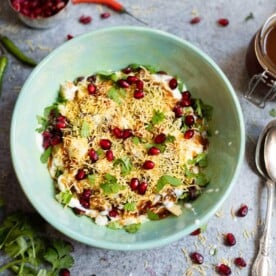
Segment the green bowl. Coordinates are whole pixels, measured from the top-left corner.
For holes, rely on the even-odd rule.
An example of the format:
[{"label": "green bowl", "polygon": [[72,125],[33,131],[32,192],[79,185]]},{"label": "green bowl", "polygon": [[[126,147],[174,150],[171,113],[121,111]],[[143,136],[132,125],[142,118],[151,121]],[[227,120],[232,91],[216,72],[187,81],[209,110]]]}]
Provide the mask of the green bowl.
[{"label": "green bowl", "polygon": [[[233,187],[243,160],[245,141],[244,122],[238,99],[229,81],[217,65],[204,53],[189,43],[173,35],[160,31],[147,28],[135,27],[115,27],[96,31],[79,36],[67,42],[52,52],[35,68],[22,88],[14,110],[11,128],[11,151],[14,168],[22,188],[30,202],[46,221],[61,232],[71,238],[83,243],[101,248],[121,250],[130,250],[147,249],[161,246],[177,240],[190,233],[208,220],[221,206]],[[214,109],[211,127],[213,134],[210,139],[209,158],[207,173],[211,178],[211,182],[204,193],[192,203],[192,208],[185,208],[183,214],[178,217],[170,217],[163,220],[145,223],[137,233],[133,234],[128,233],[123,230],[113,230],[95,224],[89,218],[76,216],[69,208],[64,208],[55,200],[53,184],[45,165],[40,162],[41,148],[41,141],[38,134],[35,130],[38,126],[36,115],[41,115],[45,107],[51,104],[55,101],[60,84],[65,80],[72,80],[81,75],[88,75],[101,70],[113,70],[120,69],[132,63],[151,65],[178,77],[183,80],[194,96],[199,97],[208,104],[212,105]]]}]

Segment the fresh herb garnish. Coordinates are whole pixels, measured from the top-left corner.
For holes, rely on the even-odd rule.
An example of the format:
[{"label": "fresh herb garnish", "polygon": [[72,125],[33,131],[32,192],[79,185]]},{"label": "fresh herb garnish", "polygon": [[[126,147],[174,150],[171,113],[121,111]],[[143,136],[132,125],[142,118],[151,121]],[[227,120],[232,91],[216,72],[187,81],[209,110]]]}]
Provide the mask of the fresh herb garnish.
[{"label": "fresh herb garnish", "polygon": [[274,108],[273,108],[269,111],[269,115],[273,117],[276,117],[276,109]]},{"label": "fresh herb garnish", "polygon": [[91,132],[91,128],[88,122],[84,120],[82,123],[80,131],[80,136],[84,138],[90,137],[89,136]]},{"label": "fresh herb garnish", "polygon": [[128,175],[131,171],[132,169],[132,165],[130,160],[126,155],[125,157],[119,158],[114,161],[113,165],[115,166],[119,165],[121,169],[122,175],[124,176]]},{"label": "fresh herb garnish", "polygon": [[199,117],[204,118],[206,118],[207,121],[210,121],[212,117],[213,108],[211,106],[204,103],[203,103],[201,99],[195,99],[195,111]]},{"label": "fresh herb garnish", "polygon": [[129,202],[124,205],[124,210],[127,211],[135,211],[136,209],[136,203],[134,202]]},{"label": "fresh herb garnish", "polygon": [[104,177],[105,181],[100,185],[101,189],[103,190],[105,194],[113,194],[118,193],[121,189],[125,188],[117,182],[117,178],[113,176],[110,174],[105,174]]},{"label": "fresh herb garnish", "polygon": [[58,193],[57,195],[56,193],[56,199],[61,203],[66,206],[69,204],[73,196],[73,194],[68,190],[66,190],[66,191]]},{"label": "fresh herb garnish", "polygon": [[141,223],[136,223],[138,224],[132,224],[124,226],[125,231],[129,233],[135,233],[140,229],[141,225]]},{"label": "fresh herb garnish", "polygon": [[254,16],[252,12],[250,12],[245,18],[244,20],[247,21],[255,18],[254,17]]},{"label": "fresh herb garnish", "polygon": [[203,153],[198,154],[196,157],[191,160],[188,161],[188,164],[193,165],[198,165],[200,167],[207,167],[207,155],[204,151]]},{"label": "fresh herb garnish", "polygon": [[160,219],[159,215],[155,213],[150,210],[147,210],[147,215],[150,220],[159,220]]},{"label": "fresh herb garnish", "polygon": [[50,156],[52,152],[52,147],[48,147],[41,155],[40,157],[40,161],[44,164],[47,163],[48,159]]},{"label": "fresh herb garnish", "polygon": [[161,191],[166,184],[169,184],[173,186],[178,186],[182,184],[183,184],[181,180],[175,177],[168,175],[164,175],[160,177],[157,183],[156,188],[157,192]]},{"label": "fresh herb garnish", "polygon": [[121,104],[123,101],[125,97],[125,90],[123,88],[119,88],[113,87],[112,88],[111,87],[107,93],[107,96],[118,104]]}]

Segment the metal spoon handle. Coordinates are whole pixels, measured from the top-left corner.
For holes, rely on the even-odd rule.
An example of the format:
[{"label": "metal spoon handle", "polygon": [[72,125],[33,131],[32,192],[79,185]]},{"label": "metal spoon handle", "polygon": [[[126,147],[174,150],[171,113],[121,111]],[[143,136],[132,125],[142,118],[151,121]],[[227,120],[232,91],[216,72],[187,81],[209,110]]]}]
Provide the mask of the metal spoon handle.
[{"label": "metal spoon handle", "polygon": [[264,227],[262,236],[260,240],[259,249],[258,254],[253,265],[252,272],[252,276],[268,276],[272,275],[271,272],[270,246],[271,240],[270,238],[271,222],[273,207],[274,198],[275,184],[271,180],[267,180],[266,182],[268,194],[267,197],[267,207]]}]

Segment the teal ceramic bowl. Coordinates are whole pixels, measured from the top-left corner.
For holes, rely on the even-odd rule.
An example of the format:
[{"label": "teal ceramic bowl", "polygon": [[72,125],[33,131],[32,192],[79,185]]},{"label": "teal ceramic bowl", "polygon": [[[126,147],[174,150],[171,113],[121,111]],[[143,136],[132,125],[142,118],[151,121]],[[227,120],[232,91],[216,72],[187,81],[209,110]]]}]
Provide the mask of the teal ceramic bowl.
[{"label": "teal ceramic bowl", "polygon": [[[177,240],[190,233],[208,220],[221,206],[235,184],[243,158],[245,141],[244,124],[242,113],[237,97],[229,81],[217,65],[204,53],[186,41],[167,33],[152,29],[136,27],[115,27],[96,31],[74,38],[52,52],[35,68],[22,88],[14,110],[11,128],[11,151],[13,163],[20,184],[25,194],[34,207],[47,222],[67,236],[82,243],[101,248],[121,250],[130,250],[147,249],[161,246]],[[208,104],[212,105],[214,109],[211,127],[213,134],[210,139],[209,158],[207,173],[211,179],[206,192],[192,203],[192,208],[186,208],[181,216],[145,223],[137,233],[133,234],[128,233],[123,230],[113,230],[94,224],[89,218],[76,216],[69,208],[63,208],[54,198],[54,190],[52,182],[45,165],[40,162],[41,146],[36,129],[38,125],[36,116],[42,114],[44,108],[55,101],[60,84],[65,80],[72,80],[81,75],[87,75],[102,70],[113,70],[120,69],[131,63],[147,64],[163,70],[184,80],[188,88],[194,96],[199,97]]]}]

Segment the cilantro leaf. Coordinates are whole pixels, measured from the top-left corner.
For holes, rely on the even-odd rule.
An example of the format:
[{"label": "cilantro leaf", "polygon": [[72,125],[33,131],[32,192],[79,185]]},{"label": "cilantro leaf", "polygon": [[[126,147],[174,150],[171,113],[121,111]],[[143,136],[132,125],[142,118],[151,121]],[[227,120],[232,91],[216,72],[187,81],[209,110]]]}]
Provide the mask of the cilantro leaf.
[{"label": "cilantro leaf", "polygon": [[150,220],[159,220],[160,219],[159,215],[155,213],[150,210],[147,210],[147,215]]},{"label": "cilantro leaf", "polygon": [[91,128],[88,122],[84,120],[82,123],[80,131],[80,136],[84,138],[90,137],[89,136],[91,132]]},{"label": "cilantro leaf", "polygon": [[66,191],[58,193],[56,196],[56,199],[61,203],[66,206],[69,204],[73,196],[73,194],[68,190],[66,190]]},{"label": "cilantro leaf", "polygon": [[52,152],[52,147],[48,147],[41,155],[40,157],[40,161],[43,163],[47,163],[48,159],[50,156]]},{"label": "cilantro leaf", "polygon": [[199,117],[204,118],[206,118],[207,121],[210,121],[212,117],[213,108],[211,106],[204,103],[203,102],[201,99],[195,99],[195,111]]},{"label": "cilantro leaf", "polygon": [[105,194],[113,194],[117,193],[121,190],[125,188],[124,187],[118,183],[116,177],[113,176],[109,174],[105,174],[104,179],[105,177],[105,182],[103,182],[100,186],[102,190],[103,190]]},{"label": "cilantro leaf", "polygon": [[161,123],[165,118],[165,114],[162,112],[158,110],[154,110],[153,116],[151,122],[154,125]]},{"label": "cilantro leaf", "polygon": [[110,222],[108,225],[107,223],[107,227],[113,230],[117,230],[122,228],[122,227],[119,223],[118,221],[114,221]]},{"label": "cilantro leaf", "polygon": [[115,166],[119,165],[121,169],[122,175],[124,176],[128,175],[131,171],[132,169],[132,165],[130,159],[126,156],[124,156],[124,157],[116,159],[113,164]]},{"label": "cilantro leaf", "polygon": [[94,185],[96,181],[96,177],[98,177],[94,174],[89,174],[87,178],[88,178],[88,180],[89,184]]},{"label": "cilantro leaf", "polygon": [[135,233],[140,229],[141,225],[141,223],[135,223],[137,224],[132,224],[124,226],[125,231],[129,233]]},{"label": "cilantro leaf", "polygon": [[276,109],[274,108],[273,108],[269,111],[269,115],[273,117],[276,117]]},{"label": "cilantro leaf", "polygon": [[107,93],[107,96],[118,104],[121,104],[123,101],[125,97],[126,96],[125,91],[123,88],[119,88],[113,87],[112,88],[111,87]]},{"label": "cilantro leaf", "polygon": [[182,184],[182,181],[179,179],[175,177],[168,175],[164,175],[162,176],[161,176],[157,182],[156,188],[157,192],[161,191],[166,184],[169,184],[173,186],[178,186]]},{"label": "cilantro leaf", "polygon": [[188,161],[188,164],[193,165],[194,165],[198,164],[200,168],[201,167],[206,167],[207,165],[207,154],[205,153],[201,153],[199,154],[193,159]]},{"label": "cilantro leaf", "polygon": [[244,20],[247,21],[255,18],[254,17],[254,16],[252,12],[250,12],[245,18]]},{"label": "cilantro leaf", "polygon": [[127,211],[135,211],[136,210],[136,206],[135,202],[129,202],[124,205],[124,210]]}]

